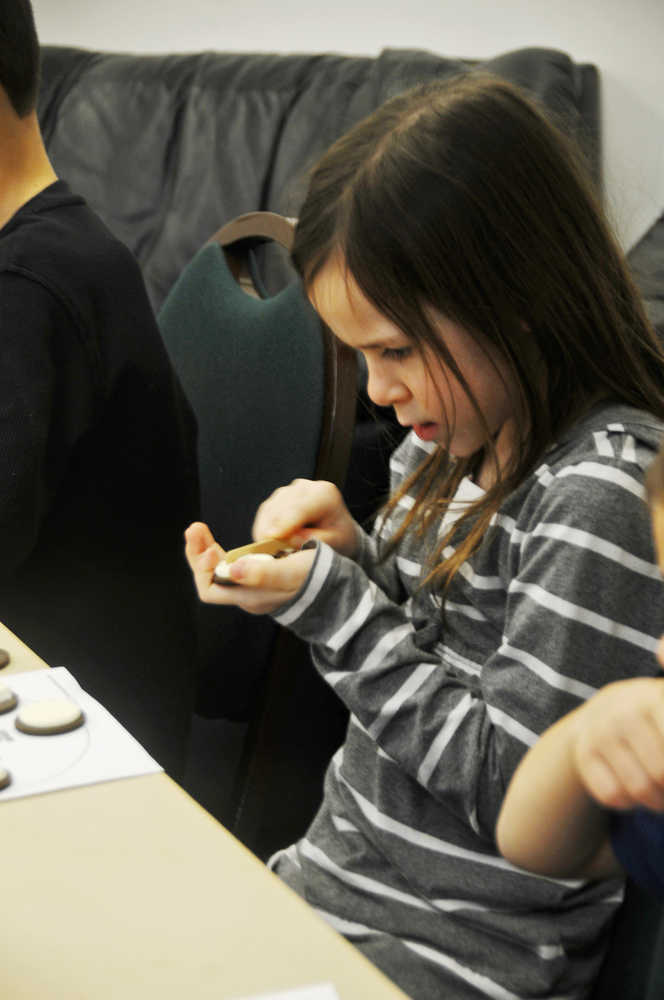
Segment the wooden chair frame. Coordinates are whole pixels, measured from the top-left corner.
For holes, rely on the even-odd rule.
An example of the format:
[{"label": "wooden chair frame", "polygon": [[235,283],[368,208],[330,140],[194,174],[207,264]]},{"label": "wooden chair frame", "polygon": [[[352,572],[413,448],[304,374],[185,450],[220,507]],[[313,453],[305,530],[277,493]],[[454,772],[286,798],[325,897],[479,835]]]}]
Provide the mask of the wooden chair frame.
[{"label": "wooden chair frame", "polygon": [[[342,739],[347,717],[346,710],[317,674],[311,662],[308,646],[286,630],[279,628],[269,660],[259,706],[249,724],[243,753],[237,770],[232,803],[232,830],[245,845],[264,858],[275,846],[287,846],[272,839],[279,834],[264,830],[265,819],[283,807],[283,787],[287,779],[279,763],[289,759],[304,763],[301,756],[310,750],[311,776],[307,788],[297,787],[290,821],[282,825],[282,836],[287,841],[302,834],[315,809],[316,788],[319,784],[321,797],[323,770],[328,758]],[[357,400],[357,361],[355,352],[337,339],[325,325],[321,323],[324,355],[324,393],[322,425],[314,478],[330,481],[342,490],[349,464]],[[267,212],[252,212],[238,217],[222,227],[209,240],[222,246],[231,271],[247,294],[260,297],[254,285],[248,260],[249,251],[261,242],[274,241],[290,252],[293,244],[296,220]],[[307,704],[311,716],[306,720],[294,718],[294,705],[298,694]],[[325,727],[329,738],[312,751],[306,744],[306,735],[319,736],[321,726]],[[305,742],[298,742],[298,724],[306,721],[310,728],[299,735]]]}]

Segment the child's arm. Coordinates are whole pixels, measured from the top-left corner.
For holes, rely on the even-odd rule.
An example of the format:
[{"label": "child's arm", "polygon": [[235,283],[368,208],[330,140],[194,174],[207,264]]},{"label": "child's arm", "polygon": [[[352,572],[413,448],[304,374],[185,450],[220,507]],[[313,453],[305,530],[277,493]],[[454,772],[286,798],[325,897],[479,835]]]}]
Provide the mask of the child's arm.
[{"label": "child's arm", "polygon": [[640,678],[610,684],[581,706],[551,726],[525,756],[511,780],[497,824],[497,841],[500,851],[514,864],[551,876],[599,878],[621,871],[609,842],[609,809],[628,809],[639,805],[658,810],[664,809],[664,679]]},{"label": "child's arm", "polygon": [[589,796],[580,780],[574,764],[572,749],[577,710],[553,725],[527,753],[512,779],[498,819],[496,838],[499,850],[508,860],[521,867],[551,876],[576,877],[605,877],[619,872],[619,867],[608,842],[608,813]]}]

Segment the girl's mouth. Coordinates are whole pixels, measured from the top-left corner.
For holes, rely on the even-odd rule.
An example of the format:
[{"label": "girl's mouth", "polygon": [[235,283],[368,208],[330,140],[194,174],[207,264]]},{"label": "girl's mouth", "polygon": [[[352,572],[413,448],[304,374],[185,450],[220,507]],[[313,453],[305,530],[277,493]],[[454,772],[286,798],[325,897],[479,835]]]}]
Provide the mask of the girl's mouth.
[{"label": "girl's mouth", "polygon": [[421,440],[428,441],[433,440],[437,434],[438,426],[435,422],[427,422],[420,424],[414,424],[412,429]]}]

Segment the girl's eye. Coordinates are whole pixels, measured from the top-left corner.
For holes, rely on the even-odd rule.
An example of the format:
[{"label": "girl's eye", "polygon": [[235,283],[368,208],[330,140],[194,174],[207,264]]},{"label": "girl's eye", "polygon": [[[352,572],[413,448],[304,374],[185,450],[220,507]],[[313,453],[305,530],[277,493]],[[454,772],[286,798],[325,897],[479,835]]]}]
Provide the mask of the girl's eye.
[{"label": "girl's eye", "polygon": [[385,360],[394,360],[399,361],[403,360],[409,356],[412,350],[410,346],[398,348],[383,348],[381,355]]}]

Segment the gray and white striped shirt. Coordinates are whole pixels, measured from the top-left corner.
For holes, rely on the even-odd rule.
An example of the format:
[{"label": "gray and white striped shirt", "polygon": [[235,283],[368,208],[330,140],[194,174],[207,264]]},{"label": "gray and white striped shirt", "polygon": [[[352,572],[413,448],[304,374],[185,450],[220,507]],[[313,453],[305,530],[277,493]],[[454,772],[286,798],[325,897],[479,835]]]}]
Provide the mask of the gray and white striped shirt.
[{"label": "gray and white striped shirt", "polygon": [[[327,770],[323,803],[305,838],[272,858],[270,865],[334,927],[351,940],[413,998],[450,1000],[585,997],[601,960],[610,921],[621,898],[620,881],[591,883],[534,876],[509,864],[497,854],[493,832],[506,786],[522,755],[544,729],[609,681],[658,672],[654,652],[664,625],[664,592],[654,557],[642,479],[664,433],[656,418],[628,407],[604,404],[587,416],[545,455],[542,465],[502,504],[480,548],[453,579],[442,620],[438,596],[417,585],[429,542],[409,536],[385,562],[378,561],[379,538],[363,535],[356,562],[320,544],[310,574],[299,593],[274,616],[311,643],[316,666],[351,711],[346,740]],[[410,434],[392,456],[393,488],[420,464],[430,447]],[[456,512],[479,494],[478,486],[466,481],[457,497]],[[404,496],[396,522],[413,500]]]}]

